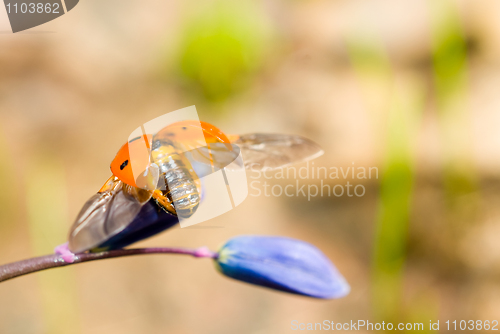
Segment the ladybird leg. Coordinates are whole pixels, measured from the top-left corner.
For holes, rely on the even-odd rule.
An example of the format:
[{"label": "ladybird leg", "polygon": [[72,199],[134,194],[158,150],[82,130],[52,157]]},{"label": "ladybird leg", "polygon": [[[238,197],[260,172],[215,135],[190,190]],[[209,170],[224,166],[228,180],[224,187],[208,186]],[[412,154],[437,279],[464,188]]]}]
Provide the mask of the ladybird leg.
[{"label": "ladybird leg", "polygon": [[175,208],[170,198],[163,193],[163,192],[159,190],[155,190],[152,195],[158,205],[165,211],[172,214],[177,215]]},{"label": "ladybird leg", "polygon": [[67,263],[73,263],[75,259],[75,254],[70,251],[68,247],[68,242],[65,243],[60,245],[55,248],[54,251],[56,254],[61,255],[61,258]]}]

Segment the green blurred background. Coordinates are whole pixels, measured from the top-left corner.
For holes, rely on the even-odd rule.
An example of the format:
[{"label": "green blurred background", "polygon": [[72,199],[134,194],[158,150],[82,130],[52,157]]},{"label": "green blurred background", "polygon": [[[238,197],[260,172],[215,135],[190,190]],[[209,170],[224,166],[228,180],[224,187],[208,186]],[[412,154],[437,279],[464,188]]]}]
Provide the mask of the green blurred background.
[{"label": "green blurred background", "polygon": [[[290,321],[308,322],[364,320],[392,322],[425,322],[432,320],[498,320],[500,308],[500,244],[496,241],[500,228],[500,93],[500,1],[476,0],[282,1],[176,1],[84,0],[66,16],[31,30],[16,34],[0,33],[0,248],[0,264],[53,252],[55,246],[64,242],[70,225],[84,202],[110,177],[109,162],[134,128],[164,113],[195,104],[201,119],[215,124],[228,133],[273,132],[302,134],[323,145],[326,154],[314,162],[318,167],[379,167],[379,179],[349,181],[366,186],[366,196],[360,197],[249,197],[240,207],[211,221],[190,228],[170,230],[136,246],[208,246],[214,250],[232,236],[243,234],[283,235],[303,239],[320,247],[333,261],[351,284],[352,294],[340,300],[319,301],[258,288],[221,277],[209,261],[172,256],[133,257],[85,264],[28,276],[0,284],[0,333],[290,333]],[[287,180],[266,180],[272,184],[283,184]],[[331,186],[350,180],[329,180]],[[304,183],[320,184],[315,178]]]}]

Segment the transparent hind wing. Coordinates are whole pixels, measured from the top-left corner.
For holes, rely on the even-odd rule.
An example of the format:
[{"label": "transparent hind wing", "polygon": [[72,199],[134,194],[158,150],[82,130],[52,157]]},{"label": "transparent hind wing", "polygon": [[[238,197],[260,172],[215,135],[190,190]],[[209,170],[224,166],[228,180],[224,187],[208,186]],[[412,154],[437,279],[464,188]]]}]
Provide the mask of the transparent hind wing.
[{"label": "transparent hind wing", "polygon": [[256,133],[237,136],[230,136],[233,141],[229,150],[225,143],[213,143],[207,146],[200,147],[184,152],[185,156],[189,159],[198,177],[200,178],[213,172],[229,165],[233,162],[240,163],[238,156],[241,150],[244,165],[246,169],[263,170],[267,170],[285,167],[294,163],[303,162],[317,158],[323,154],[322,148],[317,144],[311,140],[301,136],[296,135],[274,134],[264,134]]},{"label": "transparent hind wing", "polygon": [[229,145],[222,143],[212,143],[207,146],[199,147],[183,153],[185,157],[189,160],[196,174],[195,178],[201,178],[214,172],[225,168],[235,162],[237,163],[240,150],[238,146],[233,144]]},{"label": "transparent hind wing", "polygon": [[254,133],[238,136],[229,136],[235,139],[233,143],[239,146],[241,150],[246,169],[263,170],[280,168],[295,163],[308,161],[321,156],[324,152],[320,146],[311,140],[297,135],[273,134]]},{"label": "transparent hind wing", "polygon": [[69,248],[72,253],[79,253],[89,250],[98,246],[127,227],[132,222],[143,206],[150,199],[142,192],[139,194],[134,193],[130,188],[124,187],[123,183],[115,177],[111,177],[101,191],[90,198],[83,207],[70,230],[69,239]]}]

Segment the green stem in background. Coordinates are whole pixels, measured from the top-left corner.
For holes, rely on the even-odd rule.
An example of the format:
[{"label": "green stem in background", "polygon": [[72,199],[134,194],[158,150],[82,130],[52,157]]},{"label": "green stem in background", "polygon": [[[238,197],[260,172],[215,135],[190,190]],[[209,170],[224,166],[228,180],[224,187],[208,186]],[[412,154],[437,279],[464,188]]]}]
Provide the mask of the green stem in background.
[{"label": "green stem in background", "polygon": [[375,309],[377,314],[381,317],[388,317],[384,310],[390,310],[390,317],[396,317],[403,316],[401,305],[403,274],[407,251],[407,241],[412,205],[414,177],[414,146],[422,104],[421,98],[422,88],[407,78],[403,81],[394,83],[394,96],[388,114],[387,140],[381,183],[380,198],[375,237],[373,265],[373,298],[377,305]]},{"label": "green stem in background", "polygon": [[[441,137],[443,145],[443,179],[448,203],[453,204],[463,195],[473,193],[477,188],[475,169],[472,162],[471,136],[467,111],[468,97],[468,85],[467,46],[457,6],[454,2],[449,0],[435,1],[429,0],[429,6],[431,21],[431,30],[433,69],[438,117],[439,115]],[[467,206],[459,204],[452,207],[450,211],[461,210],[456,216],[469,220],[462,210]],[[473,207],[476,203],[469,198],[467,202]]]},{"label": "green stem in background", "polygon": [[457,251],[473,226],[478,222],[478,215],[482,214],[480,208],[481,199],[479,177],[474,161],[472,133],[469,102],[468,67],[468,47],[459,12],[458,3],[448,0],[435,1],[429,0],[428,4],[431,18],[431,31],[433,66],[432,71],[436,95],[434,108],[438,117],[439,132],[441,145],[441,164],[440,177],[443,185],[442,196],[445,205],[443,215],[440,219],[441,223],[436,228],[440,229],[439,237],[440,243],[431,247],[438,250],[441,256],[434,258],[441,271],[459,276],[464,274],[461,256],[457,256]]},{"label": "green stem in background", "polygon": [[60,267],[86,262],[105,259],[136,255],[153,254],[179,254],[190,255],[196,257],[200,257],[217,258],[218,254],[209,250],[205,246],[197,249],[179,248],[151,248],[129,249],[114,250],[96,253],[86,253],[74,254],[74,262],[67,262],[62,259],[61,255],[55,254],[32,258],[0,266],[0,282],[24,275],[48,269]]},{"label": "green stem in background", "polygon": [[403,308],[403,274],[407,251],[407,238],[410,219],[414,177],[414,146],[423,107],[423,88],[419,78],[410,74],[397,75],[392,69],[387,55],[376,37],[363,35],[354,37],[349,42],[351,60],[362,85],[367,107],[372,113],[374,122],[384,120],[379,126],[384,130],[379,136],[384,145],[385,154],[383,161],[380,196],[375,229],[372,269],[372,311],[375,318],[387,321],[399,321],[406,317],[413,317],[412,310]]}]

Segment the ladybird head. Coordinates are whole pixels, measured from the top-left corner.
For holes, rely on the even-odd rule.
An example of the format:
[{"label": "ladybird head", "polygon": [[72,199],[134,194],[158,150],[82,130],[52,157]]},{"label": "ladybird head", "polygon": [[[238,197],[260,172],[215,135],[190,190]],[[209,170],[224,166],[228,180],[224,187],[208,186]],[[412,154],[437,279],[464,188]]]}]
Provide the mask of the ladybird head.
[{"label": "ladybird head", "polygon": [[111,163],[110,168],[113,174],[114,175],[123,182],[131,186],[145,188],[142,184],[138,186],[137,181],[150,166],[150,146],[151,136],[142,135],[142,136],[138,137],[131,140],[122,146]]}]

